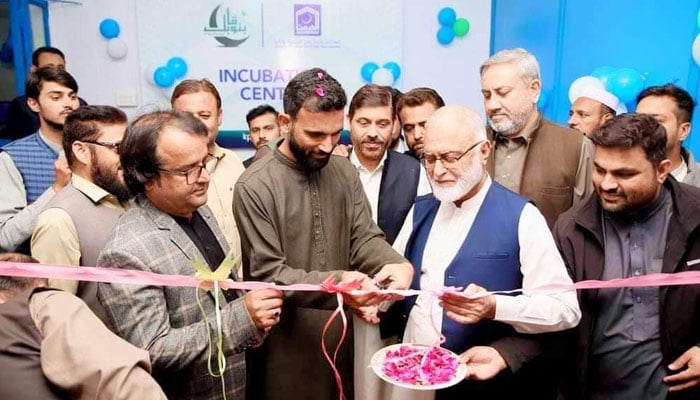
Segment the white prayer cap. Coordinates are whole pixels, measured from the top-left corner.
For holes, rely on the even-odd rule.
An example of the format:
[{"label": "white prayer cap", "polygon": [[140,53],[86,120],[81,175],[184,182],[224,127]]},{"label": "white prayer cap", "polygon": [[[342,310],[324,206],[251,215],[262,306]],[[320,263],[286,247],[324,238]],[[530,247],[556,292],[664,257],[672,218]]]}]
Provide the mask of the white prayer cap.
[{"label": "white prayer cap", "polygon": [[585,86],[581,91],[581,92],[577,98],[583,97],[591,99],[596,101],[609,107],[615,111],[616,115],[619,115],[627,112],[627,109],[624,103],[620,102],[618,98],[613,94],[603,89],[593,86]]}]

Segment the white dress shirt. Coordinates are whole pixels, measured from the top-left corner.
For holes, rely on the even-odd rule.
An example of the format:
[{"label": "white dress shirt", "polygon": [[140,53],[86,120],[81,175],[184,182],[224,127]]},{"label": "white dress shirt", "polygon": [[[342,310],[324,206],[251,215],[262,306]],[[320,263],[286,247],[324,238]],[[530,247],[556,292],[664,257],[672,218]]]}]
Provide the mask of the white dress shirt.
[{"label": "white dress shirt", "polygon": [[[581,315],[575,291],[551,293],[530,293],[529,289],[551,283],[566,284],[572,283],[543,216],[536,207],[529,203],[524,207],[520,216],[518,228],[520,259],[524,293],[516,296],[495,295],[496,303],[495,320],[510,324],[517,331],[523,333],[539,333],[567,329],[577,325]],[[444,287],[444,272],[454,258],[469,232],[477,214],[491,185],[491,178],[473,198],[464,201],[459,208],[453,203],[441,203],[429,234],[423,256],[420,283],[422,289],[438,289]],[[439,340],[442,322],[442,311],[433,295],[425,294],[419,296],[410,314],[404,335],[404,341],[431,344]],[[403,254],[412,229],[413,213],[411,209],[393,247]]]},{"label": "white dress shirt", "polygon": [[[388,394],[392,388],[385,384],[367,367],[373,354],[385,345],[380,337],[379,327],[365,322],[353,314],[354,325],[354,374],[355,400],[388,398]],[[372,219],[377,224],[379,196],[384,164],[387,157],[386,151],[374,170],[370,171],[361,164],[354,150],[349,157],[350,162],[357,168],[361,182],[371,207]],[[417,196],[432,192],[425,170],[421,164],[417,192]]]},{"label": "white dress shirt", "polygon": [[[387,156],[386,151],[374,171],[370,171],[361,164],[354,150],[350,155],[349,159],[353,165],[357,168],[361,182],[367,197],[370,203],[373,221],[377,224],[378,206],[383,169]],[[416,196],[419,196],[433,192],[425,170],[421,164],[420,168],[417,192]]]}]

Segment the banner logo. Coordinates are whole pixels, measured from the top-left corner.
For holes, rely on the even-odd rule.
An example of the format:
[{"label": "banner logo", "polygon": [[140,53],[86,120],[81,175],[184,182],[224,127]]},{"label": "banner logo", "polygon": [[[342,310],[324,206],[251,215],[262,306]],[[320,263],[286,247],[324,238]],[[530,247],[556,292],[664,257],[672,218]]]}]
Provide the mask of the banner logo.
[{"label": "banner logo", "polygon": [[321,36],[321,5],[303,4],[294,4],[294,18],[295,36]]},{"label": "banner logo", "polygon": [[246,41],[249,37],[246,26],[243,20],[245,16],[245,12],[241,12],[239,16],[227,8],[220,13],[221,3],[210,14],[208,26],[203,27],[206,35],[213,36],[215,40],[225,47],[237,47]]}]

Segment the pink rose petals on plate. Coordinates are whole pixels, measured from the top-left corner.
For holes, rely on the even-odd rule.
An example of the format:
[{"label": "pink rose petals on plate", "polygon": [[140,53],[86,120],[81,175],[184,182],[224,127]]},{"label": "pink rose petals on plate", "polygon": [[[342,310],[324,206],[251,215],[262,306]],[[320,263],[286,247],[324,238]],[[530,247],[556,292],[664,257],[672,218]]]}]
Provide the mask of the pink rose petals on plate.
[{"label": "pink rose petals on plate", "polygon": [[373,355],[370,365],[375,373],[384,380],[395,385],[416,390],[434,390],[448,387],[459,383],[466,375],[466,365],[459,363],[457,355],[449,350],[438,346],[404,343],[382,348]]}]

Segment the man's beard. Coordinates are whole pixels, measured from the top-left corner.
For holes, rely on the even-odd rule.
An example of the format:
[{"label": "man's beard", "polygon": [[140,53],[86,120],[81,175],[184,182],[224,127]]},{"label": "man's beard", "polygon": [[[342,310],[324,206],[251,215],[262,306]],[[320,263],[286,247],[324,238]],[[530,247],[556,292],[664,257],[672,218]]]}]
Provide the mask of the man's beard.
[{"label": "man's beard", "polygon": [[489,118],[488,123],[494,131],[504,136],[510,136],[522,131],[526,124],[531,114],[535,111],[535,107],[529,106],[523,109],[510,112],[509,117],[507,120],[496,123]]},{"label": "man's beard", "polygon": [[610,204],[605,202],[600,196],[600,192],[603,189],[597,188],[599,199],[601,206],[605,211],[611,214],[623,216],[634,216],[638,214],[640,210],[644,210],[648,206],[655,201],[657,195],[658,189],[654,182],[649,182],[649,184],[642,188],[630,192],[626,192],[620,188],[615,191],[607,191],[607,193],[614,194],[622,196],[623,202],[616,204]]},{"label": "man's beard", "polygon": [[322,169],[329,162],[332,152],[327,153],[325,158],[318,160],[310,157],[312,150],[303,150],[294,137],[292,126],[292,133],[290,136],[289,147],[299,166],[307,172],[313,172]]},{"label": "man's beard", "polygon": [[106,167],[98,161],[98,162],[92,164],[91,169],[91,176],[94,184],[100,187],[115,196],[120,202],[124,202],[130,198],[130,194],[127,187],[120,178],[117,171]]},{"label": "man's beard", "polygon": [[434,196],[441,202],[454,202],[462,198],[471,191],[482,179],[484,172],[483,166],[482,166],[478,157],[474,157],[469,165],[460,169],[461,174],[457,181],[453,186],[447,187],[440,187],[430,176],[430,180]]}]

